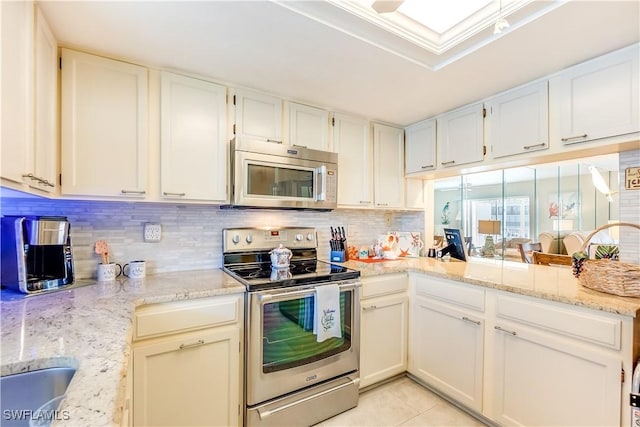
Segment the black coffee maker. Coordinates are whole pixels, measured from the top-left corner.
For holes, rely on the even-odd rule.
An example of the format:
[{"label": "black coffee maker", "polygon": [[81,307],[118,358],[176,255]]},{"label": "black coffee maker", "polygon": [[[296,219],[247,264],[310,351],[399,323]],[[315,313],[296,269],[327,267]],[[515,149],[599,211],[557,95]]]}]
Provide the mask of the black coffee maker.
[{"label": "black coffee maker", "polygon": [[1,273],[0,278],[2,286],[27,294],[37,293],[55,289],[72,284],[74,280],[73,258],[70,235],[70,225],[66,217],[58,217],[36,216],[31,217],[19,216],[3,216],[1,220]]}]

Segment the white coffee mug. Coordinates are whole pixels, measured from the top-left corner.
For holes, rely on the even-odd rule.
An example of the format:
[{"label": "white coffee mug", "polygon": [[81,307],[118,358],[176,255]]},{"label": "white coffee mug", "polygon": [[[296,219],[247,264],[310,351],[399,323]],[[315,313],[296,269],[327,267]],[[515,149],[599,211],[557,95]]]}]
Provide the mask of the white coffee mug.
[{"label": "white coffee mug", "polygon": [[142,260],[136,260],[124,265],[122,268],[122,271],[124,275],[132,279],[137,279],[144,278],[146,274],[146,262]]},{"label": "white coffee mug", "polygon": [[109,263],[105,264],[99,262],[97,272],[97,280],[100,282],[106,282],[113,281],[122,273],[123,269],[120,264],[114,263]]}]

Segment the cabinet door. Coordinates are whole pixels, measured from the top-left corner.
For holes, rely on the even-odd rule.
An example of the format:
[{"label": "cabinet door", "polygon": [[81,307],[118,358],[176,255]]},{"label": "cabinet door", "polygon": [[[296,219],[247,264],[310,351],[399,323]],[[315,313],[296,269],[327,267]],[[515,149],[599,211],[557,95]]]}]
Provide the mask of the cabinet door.
[{"label": "cabinet door", "polygon": [[31,182],[29,178],[22,175],[33,174],[33,36],[34,9],[33,3],[28,1],[1,1],[0,5],[1,11],[2,84],[1,89],[2,104],[1,127],[1,169],[2,178],[18,183]]},{"label": "cabinet door", "polygon": [[464,405],[479,412],[482,410],[483,370],[484,331],[484,321],[479,314],[472,314],[434,300],[416,296],[413,300],[410,321],[409,354],[409,372]]},{"label": "cabinet door", "polygon": [[484,111],[482,103],[465,107],[451,112],[437,118],[437,143],[440,161],[440,165],[446,167],[453,167],[464,164],[475,162],[482,161],[484,157],[483,120]]},{"label": "cabinet door", "polygon": [[369,135],[369,124],[367,120],[355,117],[339,114],[335,114],[332,121],[333,125],[333,133],[334,149],[339,155],[339,170],[340,178],[338,182],[338,205],[342,207],[371,207],[373,201],[372,180],[372,150]]},{"label": "cabinet door", "polygon": [[631,133],[640,131],[640,110],[639,106],[640,76],[638,45],[633,46],[589,61],[569,69],[550,80],[550,101],[552,128],[552,137],[554,142],[569,144]]},{"label": "cabinet door", "polygon": [[547,81],[544,81],[514,90],[491,99],[485,105],[487,113],[486,130],[486,143],[491,146],[493,158],[497,158],[540,150],[549,148],[548,137],[548,94]]},{"label": "cabinet door", "polygon": [[133,350],[134,374],[134,424],[140,426],[155,425],[178,426],[197,425],[220,426],[235,426],[239,424],[240,366],[239,340],[240,330],[236,327],[231,328],[216,328],[154,340],[150,344],[136,343]]},{"label": "cabinet door", "polygon": [[569,340],[500,321],[494,332],[494,359],[492,367],[488,370],[494,377],[493,404],[491,417],[500,424],[529,426],[541,425],[619,426],[620,421],[621,384],[620,380],[621,360],[606,353],[588,349],[584,345],[574,344]]},{"label": "cabinet door", "polygon": [[147,103],[147,70],[142,67],[62,48],[61,113],[61,153],[62,193],[72,195],[145,197],[146,189],[147,163]]},{"label": "cabinet door", "polygon": [[325,151],[329,151],[329,140],[328,136],[329,122],[329,113],[324,110],[296,103],[288,103],[288,118],[289,122],[288,131],[288,141],[289,145],[296,146]]},{"label": "cabinet door", "polygon": [[163,72],[161,78],[162,82],[161,103],[161,189],[163,198],[216,201],[225,202],[226,196],[226,87],[205,81],[169,73]]},{"label": "cabinet door", "polygon": [[404,294],[369,299],[362,302],[361,309],[360,371],[360,388],[365,387],[406,371],[407,365],[407,331],[408,297]]},{"label": "cabinet door", "polygon": [[34,182],[37,188],[49,192],[54,191],[57,183],[58,141],[57,113],[58,109],[57,94],[58,49],[56,41],[39,8],[36,8],[35,47],[35,107],[34,112],[35,116],[34,131],[34,174],[41,179]]},{"label": "cabinet door", "polygon": [[374,134],[373,139],[374,155],[374,198],[376,207],[387,208],[404,208],[405,193],[403,190],[405,186],[404,171],[404,130],[380,124],[373,124],[373,130]]},{"label": "cabinet door", "polygon": [[429,119],[410,126],[405,129],[405,166],[407,175],[435,169],[437,167],[436,158],[436,119]]},{"label": "cabinet door", "polygon": [[242,89],[235,89],[234,94],[235,116],[235,125],[234,132],[236,137],[240,139],[244,138],[269,142],[282,143],[282,100],[279,98],[260,93]]},{"label": "cabinet door", "polygon": [[416,209],[420,210],[425,208],[424,185],[424,181],[419,179],[405,179],[406,193],[406,208],[411,209]]}]

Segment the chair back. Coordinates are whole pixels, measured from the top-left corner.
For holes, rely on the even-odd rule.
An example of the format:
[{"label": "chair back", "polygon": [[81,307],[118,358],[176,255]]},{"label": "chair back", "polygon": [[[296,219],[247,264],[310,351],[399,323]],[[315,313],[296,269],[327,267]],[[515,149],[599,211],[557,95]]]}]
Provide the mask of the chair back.
[{"label": "chair back", "polygon": [[540,242],[531,242],[527,243],[518,244],[518,248],[520,252],[522,262],[526,263],[531,264],[533,263],[532,252],[536,251],[538,252],[542,252],[542,246]]}]

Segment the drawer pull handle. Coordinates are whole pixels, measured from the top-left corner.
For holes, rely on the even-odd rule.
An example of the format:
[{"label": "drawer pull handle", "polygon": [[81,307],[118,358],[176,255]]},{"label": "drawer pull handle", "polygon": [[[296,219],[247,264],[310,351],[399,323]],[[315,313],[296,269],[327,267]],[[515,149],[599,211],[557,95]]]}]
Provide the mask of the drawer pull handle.
[{"label": "drawer pull handle", "polygon": [[375,205],[380,206],[388,206],[388,204],[386,203],[378,203]]},{"label": "drawer pull handle", "polygon": [[441,165],[445,166],[446,165],[451,165],[455,164],[455,160],[450,160],[452,161],[442,162],[441,161]]},{"label": "drawer pull handle", "polygon": [[368,311],[377,309],[377,306],[373,305],[369,306],[363,307],[363,311]]},{"label": "drawer pull handle", "polygon": [[494,326],[494,329],[510,334],[514,336],[518,335],[517,334],[515,331],[511,331],[500,327],[501,326]]},{"label": "drawer pull handle", "polygon": [[371,202],[369,201],[359,201],[360,204],[368,204]]},{"label": "drawer pull handle", "polygon": [[123,194],[135,194],[142,195],[146,194],[146,191],[144,190],[126,190],[125,189],[121,190],[122,195]]},{"label": "drawer pull handle", "polygon": [[278,140],[267,139],[266,141],[269,142],[280,144],[284,143],[283,142]]},{"label": "drawer pull handle", "polygon": [[293,144],[293,147],[306,148],[304,149],[309,148],[305,145],[303,145]]},{"label": "drawer pull handle", "polygon": [[182,344],[179,346],[179,350],[199,346],[205,344],[205,341],[201,339],[197,341],[197,342],[189,344]]},{"label": "drawer pull handle", "polygon": [[182,192],[183,193],[171,192],[163,192],[163,195],[166,196],[173,196],[182,197],[186,196],[186,193]]},{"label": "drawer pull handle", "polygon": [[427,169],[434,168],[434,166],[432,163],[431,165],[427,165],[421,166],[421,169]]},{"label": "drawer pull handle", "polygon": [[582,139],[587,138],[588,135],[587,134],[583,134],[581,135],[573,136],[569,137],[565,137],[561,138],[562,143],[563,142],[567,142],[573,140]]},{"label": "drawer pull handle", "polygon": [[479,321],[473,320],[465,316],[461,318],[463,319],[461,320],[472,323],[479,326],[482,323]]},{"label": "drawer pull handle", "polygon": [[523,147],[524,150],[528,150],[539,147],[545,147],[546,145],[546,143],[539,143],[539,144],[524,146]]}]

